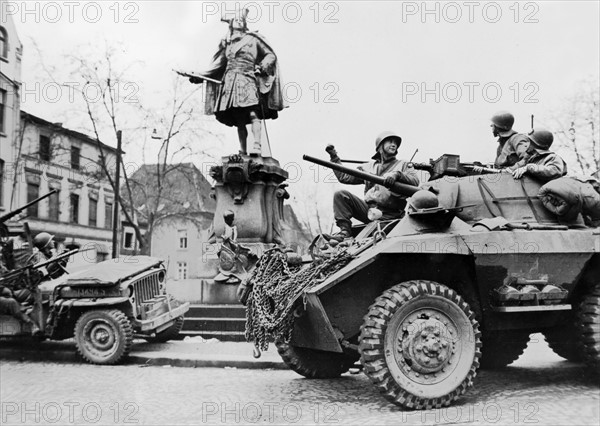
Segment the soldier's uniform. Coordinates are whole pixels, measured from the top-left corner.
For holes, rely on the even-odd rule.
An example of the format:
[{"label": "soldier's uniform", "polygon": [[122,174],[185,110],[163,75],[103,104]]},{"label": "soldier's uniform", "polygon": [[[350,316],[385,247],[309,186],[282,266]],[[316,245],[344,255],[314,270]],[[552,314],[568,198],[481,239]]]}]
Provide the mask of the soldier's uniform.
[{"label": "soldier's uniform", "polygon": [[527,135],[519,133],[513,130],[512,130],[505,136],[500,136],[498,139],[498,145],[495,166],[500,167],[506,167],[511,166],[522,160],[529,145],[529,140]]},{"label": "soldier's uniform", "polygon": [[513,166],[515,169],[519,167],[526,167],[528,175],[543,181],[546,182],[567,175],[567,166],[564,160],[554,152],[547,151],[545,152],[537,152],[530,157],[519,162]]},{"label": "soldier's uniform", "polygon": [[498,137],[498,145],[496,154],[496,158],[494,163],[496,167],[508,167],[512,166],[521,160],[525,158],[526,151],[529,145],[529,139],[526,134],[521,134],[512,129],[515,120],[513,115],[509,112],[505,111],[499,111],[491,117],[491,126],[493,129],[493,134]]},{"label": "soldier's uniform", "polygon": [[[364,200],[346,190],[337,191],[334,195],[333,206],[336,225],[342,230],[349,232],[351,225],[351,219],[354,218],[364,223],[369,223],[368,213],[369,207],[375,207],[382,211],[381,220],[400,218],[404,215],[404,209],[406,205],[406,196],[393,193],[386,187],[334,170],[335,175],[340,183],[354,185],[365,184],[365,195]],[[419,178],[412,164],[394,157],[388,159],[384,161],[378,151],[364,168],[365,172],[381,177],[390,173],[394,174],[395,181],[415,186],[419,186]],[[376,150],[388,138],[395,138],[401,142],[401,138],[390,132],[384,132],[376,140]],[[331,162],[342,163],[336,153],[331,158]]]},{"label": "soldier's uniform", "polygon": [[538,128],[531,131],[528,136],[530,144],[526,152],[526,158],[521,160],[510,168],[513,172],[514,178],[519,178],[525,174],[545,182],[562,177],[567,174],[567,166],[564,160],[555,153],[549,150],[554,138],[551,132],[545,129]]}]

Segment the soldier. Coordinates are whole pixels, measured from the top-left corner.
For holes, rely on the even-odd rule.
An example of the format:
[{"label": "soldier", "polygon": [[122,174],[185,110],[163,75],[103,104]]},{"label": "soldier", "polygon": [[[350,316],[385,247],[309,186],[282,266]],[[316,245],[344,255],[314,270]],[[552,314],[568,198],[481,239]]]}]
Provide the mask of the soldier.
[{"label": "soldier", "polygon": [[[46,232],[41,232],[34,237],[33,242],[34,246],[38,249],[30,258],[29,263],[34,265],[51,259],[55,254],[54,236]],[[57,278],[63,275],[66,271],[65,266],[69,259],[66,258],[50,264],[42,268],[38,268],[38,271],[41,272],[41,279],[50,278]]]},{"label": "soldier", "polygon": [[[42,332],[36,322],[32,320],[29,316],[22,312],[20,303],[15,299],[12,291],[7,287],[0,284],[0,314],[8,315],[12,316],[22,323],[31,324],[31,332],[33,336]],[[9,271],[5,266],[1,256],[0,258],[0,276],[2,276]]]},{"label": "soldier", "polygon": [[525,158],[509,168],[512,172],[515,179],[518,179],[525,175],[533,177],[546,182],[566,175],[567,171],[567,166],[564,160],[554,152],[548,151],[553,142],[553,134],[548,130],[541,128],[536,128],[529,133],[528,136],[530,143],[527,149]]},{"label": "soldier", "polygon": [[491,119],[492,125],[493,135],[498,137],[498,143],[497,154],[495,162],[495,167],[508,167],[513,165],[524,158],[525,153],[529,144],[529,140],[525,134],[519,133],[512,129],[515,119],[511,113],[504,111],[500,111],[493,115]]},{"label": "soldier", "polygon": [[[413,185],[419,185],[419,178],[412,164],[402,160],[396,159],[398,149],[402,141],[401,137],[392,132],[387,131],[380,134],[375,140],[376,153],[368,163],[364,171],[385,178],[385,186],[363,181],[362,179],[348,175],[342,172],[334,171],[337,178],[340,183],[355,185],[360,184],[365,184],[365,195],[364,200],[345,190],[337,191],[334,195],[334,218],[341,231],[331,237],[339,242],[351,236],[351,219],[354,218],[364,223],[369,223],[368,211],[370,207],[377,207],[382,213],[381,220],[400,218],[404,215],[404,209],[406,205],[406,197],[392,192],[388,188],[397,182]],[[333,145],[328,145],[326,149],[333,163],[342,163]]]}]

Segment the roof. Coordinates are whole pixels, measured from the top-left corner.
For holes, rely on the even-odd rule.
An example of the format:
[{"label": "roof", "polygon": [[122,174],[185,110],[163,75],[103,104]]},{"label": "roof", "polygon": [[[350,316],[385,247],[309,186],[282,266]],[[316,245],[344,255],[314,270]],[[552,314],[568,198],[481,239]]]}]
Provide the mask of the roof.
[{"label": "roof", "polygon": [[21,119],[46,127],[50,129],[54,132],[61,133],[86,142],[98,147],[98,142],[101,147],[112,152],[116,154],[117,150],[116,148],[110,146],[87,135],[64,127],[59,123],[53,123],[33,115],[21,110]]},{"label": "roof", "polygon": [[[145,214],[148,210],[157,212],[162,216],[174,214],[215,213],[216,201],[210,197],[211,186],[198,168],[191,163],[182,163],[178,164],[167,164],[165,174],[162,173],[162,167],[156,164],[144,164],[129,177],[135,207]],[[162,190],[159,197],[158,190],[158,179],[160,175],[162,182]]]}]

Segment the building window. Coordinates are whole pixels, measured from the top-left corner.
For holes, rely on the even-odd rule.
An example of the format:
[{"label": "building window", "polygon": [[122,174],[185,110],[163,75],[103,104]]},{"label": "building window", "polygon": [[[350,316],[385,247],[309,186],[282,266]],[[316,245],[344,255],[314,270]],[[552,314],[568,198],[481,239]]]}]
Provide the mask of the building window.
[{"label": "building window", "polygon": [[71,150],[71,168],[75,170],[79,170],[80,168],[80,148],[72,145]]},{"label": "building window", "polygon": [[110,229],[112,229],[113,209],[113,204],[108,202],[105,202],[105,228]]},{"label": "building window", "polygon": [[91,198],[89,200],[89,226],[97,227],[97,213],[98,203],[97,199]]},{"label": "building window", "polygon": [[4,133],[5,129],[5,119],[6,101],[7,103],[6,96],[6,90],[4,90],[0,89],[0,133]]},{"label": "building window", "polygon": [[180,230],[178,231],[179,241],[179,248],[182,249],[187,249],[188,245],[187,232],[187,230]]},{"label": "building window", "polygon": [[50,138],[47,136],[41,135],[39,141],[39,156],[40,160],[47,161],[48,163],[51,159],[51,149]]},{"label": "building window", "polygon": [[178,270],[177,275],[178,279],[187,279],[187,262],[177,262]]},{"label": "building window", "polygon": [[70,197],[70,222],[73,223],[79,223],[79,195],[75,194],[71,194]]},{"label": "building window", "polygon": [[134,249],[134,232],[130,230],[126,230],[125,232],[124,230],[123,248],[131,250]]},{"label": "building window", "polygon": [[[31,183],[27,183],[27,201],[28,203],[34,200],[39,197],[39,184],[29,182]],[[40,203],[36,203],[29,207],[28,206],[27,212],[28,216],[33,217],[38,217],[38,204]]]},{"label": "building window", "polygon": [[0,57],[5,58],[7,58],[8,54],[8,36],[6,31],[5,28],[0,26]]},{"label": "building window", "polygon": [[59,209],[60,191],[58,191],[49,196],[49,219],[55,221],[59,221],[60,211]]},{"label": "building window", "polygon": [[3,206],[4,194],[4,160],[0,159],[0,207]]}]

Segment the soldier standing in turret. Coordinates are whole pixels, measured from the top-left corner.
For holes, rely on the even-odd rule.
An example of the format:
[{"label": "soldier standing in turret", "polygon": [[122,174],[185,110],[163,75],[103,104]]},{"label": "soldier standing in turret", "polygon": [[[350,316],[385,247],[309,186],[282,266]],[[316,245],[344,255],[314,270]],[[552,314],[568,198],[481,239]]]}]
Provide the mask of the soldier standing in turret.
[{"label": "soldier standing in turret", "polygon": [[491,125],[494,136],[498,137],[498,145],[495,163],[495,167],[509,167],[513,165],[524,158],[525,153],[529,145],[529,140],[525,134],[519,133],[512,129],[515,119],[511,112],[501,111],[493,115],[491,119]]},{"label": "soldier standing in turret", "polygon": [[555,153],[549,150],[553,142],[553,134],[547,130],[542,128],[538,128],[531,131],[528,136],[530,143],[527,149],[525,158],[511,167],[511,169],[516,180],[525,175],[533,177],[545,182],[562,177],[567,174],[567,166],[565,161]]}]

